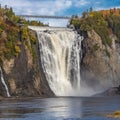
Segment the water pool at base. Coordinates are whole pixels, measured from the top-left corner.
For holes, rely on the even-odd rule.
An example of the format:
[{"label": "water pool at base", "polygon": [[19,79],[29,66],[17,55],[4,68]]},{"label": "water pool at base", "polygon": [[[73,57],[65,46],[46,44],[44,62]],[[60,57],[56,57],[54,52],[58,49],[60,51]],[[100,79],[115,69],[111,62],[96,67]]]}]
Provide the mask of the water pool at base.
[{"label": "water pool at base", "polygon": [[26,98],[14,99],[12,98],[8,99],[0,100],[0,120],[120,120],[117,118],[118,119],[109,118],[105,117],[109,114],[115,111],[120,110],[120,97],[116,97],[118,96],[114,97],[67,97],[49,98]]}]

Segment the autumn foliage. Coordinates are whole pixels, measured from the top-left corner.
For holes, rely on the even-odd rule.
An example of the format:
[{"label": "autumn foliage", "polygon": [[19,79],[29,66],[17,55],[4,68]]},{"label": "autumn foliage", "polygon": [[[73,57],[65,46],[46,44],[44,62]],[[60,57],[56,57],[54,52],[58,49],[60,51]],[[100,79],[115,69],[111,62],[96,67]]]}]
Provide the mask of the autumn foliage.
[{"label": "autumn foliage", "polygon": [[120,15],[120,9],[113,8],[115,9],[106,10],[102,10],[99,12],[101,12],[103,16],[107,16],[115,14],[113,15]]},{"label": "autumn foliage", "polygon": [[[27,21],[24,19],[22,19],[18,16],[16,16],[12,9],[13,8],[8,8],[6,5],[3,9],[0,5],[0,64],[4,59],[8,59],[8,60],[12,58],[17,57],[21,52],[21,45],[23,44],[27,46],[31,51],[33,55],[34,56],[35,56],[34,53],[35,53],[32,46],[36,43],[36,39],[34,35],[31,34],[29,28],[28,30],[28,25],[40,26],[44,26],[44,24],[40,22],[36,21]],[[21,28],[20,24],[24,25]]]},{"label": "autumn foliage", "polygon": [[112,43],[112,41],[109,36],[110,36],[110,34],[114,33],[118,38],[117,42],[120,42],[120,9],[117,9],[113,8],[115,9],[106,10],[96,11],[84,12],[82,17],[80,18],[75,17],[77,18],[72,18],[70,22],[71,25],[74,25],[75,29],[79,31],[81,31],[81,33],[92,30],[95,30],[100,36],[102,40],[102,42],[105,46],[107,45],[111,47]]}]

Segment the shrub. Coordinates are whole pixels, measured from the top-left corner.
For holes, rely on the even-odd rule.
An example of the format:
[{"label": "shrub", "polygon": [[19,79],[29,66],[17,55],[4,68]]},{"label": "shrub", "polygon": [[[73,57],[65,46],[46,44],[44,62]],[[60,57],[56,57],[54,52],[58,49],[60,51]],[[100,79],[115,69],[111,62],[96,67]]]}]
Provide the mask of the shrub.
[{"label": "shrub", "polygon": [[93,46],[93,50],[96,51],[100,48],[99,47],[97,44]]},{"label": "shrub", "polygon": [[116,111],[115,110],[114,115],[120,115],[120,111]]},{"label": "shrub", "polygon": [[21,51],[19,46],[15,45],[15,52],[19,54]]}]

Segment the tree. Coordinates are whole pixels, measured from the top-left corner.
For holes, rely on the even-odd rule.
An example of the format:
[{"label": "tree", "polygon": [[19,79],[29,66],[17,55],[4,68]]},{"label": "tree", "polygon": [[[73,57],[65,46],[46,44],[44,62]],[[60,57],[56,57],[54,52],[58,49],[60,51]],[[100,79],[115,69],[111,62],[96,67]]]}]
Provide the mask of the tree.
[{"label": "tree", "polygon": [[5,9],[7,9],[7,5],[5,5]]},{"label": "tree", "polygon": [[13,13],[13,10],[11,6],[10,8],[10,12]]},{"label": "tree", "polygon": [[82,16],[83,18],[87,18],[88,17],[88,13],[87,12],[83,12]]},{"label": "tree", "polygon": [[93,8],[91,6],[89,10],[90,13],[93,12]]},{"label": "tree", "polygon": [[78,18],[78,15],[72,15],[72,18]]}]

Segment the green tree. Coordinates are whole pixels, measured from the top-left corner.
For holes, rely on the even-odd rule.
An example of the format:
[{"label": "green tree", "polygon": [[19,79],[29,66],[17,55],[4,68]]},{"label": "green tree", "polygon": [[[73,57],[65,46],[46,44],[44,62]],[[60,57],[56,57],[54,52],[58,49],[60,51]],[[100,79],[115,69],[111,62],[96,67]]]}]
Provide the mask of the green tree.
[{"label": "green tree", "polygon": [[89,10],[90,13],[93,12],[93,8],[91,6]]}]

